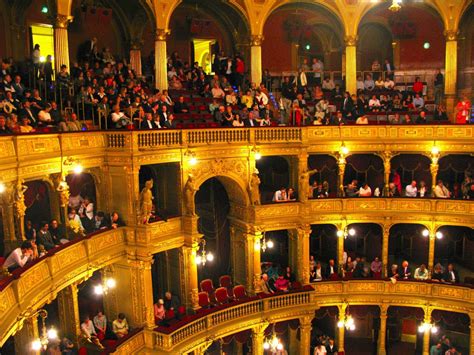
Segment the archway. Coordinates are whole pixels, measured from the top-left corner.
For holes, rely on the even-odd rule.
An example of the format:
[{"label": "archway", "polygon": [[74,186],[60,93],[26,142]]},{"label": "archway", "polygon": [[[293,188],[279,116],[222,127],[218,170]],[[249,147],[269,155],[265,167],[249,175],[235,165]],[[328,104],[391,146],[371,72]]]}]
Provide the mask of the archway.
[{"label": "archway", "polygon": [[393,49],[392,44],[393,40],[391,30],[384,25],[385,24],[369,22],[371,23],[366,23],[360,26],[359,31],[359,36],[357,62],[358,70],[365,71],[371,71],[373,61],[376,60],[382,64],[386,60],[393,64]]},{"label": "archway", "polygon": [[293,274],[295,265],[290,265],[291,261],[289,257],[290,253],[290,244],[288,232],[287,230],[278,230],[272,231],[265,232],[265,238],[268,245],[272,245],[271,249],[267,246],[266,250],[261,252],[261,267],[262,273],[268,274],[269,278],[275,280],[281,272],[282,274],[288,266],[293,267]]},{"label": "archway", "polygon": [[[417,183],[418,188],[422,181],[426,186],[426,192],[425,197],[428,196],[432,185],[432,178],[430,168],[431,161],[427,156],[420,154],[401,154],[392,158],[391,165],[392,172],[390,181],[394,181],[394,180],[400,181],[401,196],[405,196],[405,189],[414,179]],[[399,175],[395,180],[394,178],[395,174]]]},{"label": "archway", "polygon": [[474,6],[471,5],[466,11],[461,19],[459,27],[460,31],[458,44],[459,48],[458,53],[458,86],[459,90],[471,96],[472,96],[472,92],[474,60]]},{"label": "archway", "polygon": [[415,270],[418,267],[423,264],[428,268],[429,237],[423,233],[426,228],[424,225],[416,224],[397,224],[391,227],[389,237],[388,260],[388,275],[391,276],[390,272],[392,265],[397,265],[400,272],[401,268],[402,261],[408,261],[411,274],[407,279],[413,279]]},{"label": "archway", "polygon": [[219,179],[214,177],[207,180],[201,185],[195,196],[196,213],[199,217],[198,222],[198,229],[199,233],[203,234],[203,239],[206,244],[205,248],[215,256],[213,261],[208,263],[204,266],[198,266],[198,278],[199,282],[205,279],[212,279],[217,286],[219,276],[231,274],[229,221],[228,216],[230,209],[230,202],[228,193],[226,189]]},{"label": "archway", "polygon": [[261,181],[260,187],[261,191],[261,199],[262,203],[267,203],[271,202],[275,191],[284,188],[290,188],[290,169],[288,161],[285,157],[273,156],[265,156],[256,162],[256,166],[259,172],[259,176]]},{"label": "archway", "polygon": [[337,247],[338,243],[337,238],[337,230],[336,226],[329,224],[320,224],[311,226],[310,245],[310,257],[314,258],[314,265],[320,263],[323,272],[327,267],[329,260],[334,259],[337,266]]},{"label": "archway", "polygon": [[418,327],[424,320],[424,313],[423,308],[390,306],[387,312],[387,338],[386,345],[388,354],[399,354],[403,353],[412,354],[421,354],[423,346],[422,344],[423,334],[418,332]]},{"label": "archway", "polygon": [[[342,66],[343,29],[340,22],[336,15],[321,5],[300,2],[283,5],[275,9],[266,19],[263,31],[264,39],[262,46],[262,59],[264,68],[276,73],[287,71],[296,71],[306,60],[311,68],[312,58],[317,58],[324,63],[324,69],[340,71]],[[275,57],[273,53],[280,53]]]},{"label": "archway", "polygon": [[346,166],[344,176],[344,186],[355,180],[357,180],[358,187],[362,187],[366,182],[372,190],[372,196],[378,187],[380,194],[383,190],[384,176],[384,168],[382,158],[374,154],[354,154],[346,157]]},{"label": "archway", "polygon": [[[323,185],[326,181],[329,188],[327,192],[328,197],[336,197],[337,193],[338,186],[338,167],[336,158],[330,155],[310,155],[308,158],[308,166],[310,170],[316,169],[318,171],[310,177],[309,185],[313,188],[317,188],[319,185]],[[322,194],[315,193],[313,189],[313,194],[309,197],[317,198]]]},{"label": "archway", "polygon": [[441,158],[439,161],[439,166],[437,180],[442,180],[444,184],[451,192],[453,198],[460,199],[464,197],[467,193],[467,188],[469,188],[470,181],[474,176],[474,157],[470,155],[459,155],[451,154]]},{"label": "archway", "polygon": [[52,212],[50,198],[51,196],[50,191],[51,187],[44,181],[34,180],[36,181],[31,181],[25,182],[27,189],[24,194],[26,207],[25,218],[24,218],[26,226],[25,233],[25,237],[29,239],[30,228],[29,230],[28,226],[30,220],[32,227],[38,230],[40,223],[44,221],[49,222],[55,216],[58,220],[60,215],[54,216],[54,210]]}]

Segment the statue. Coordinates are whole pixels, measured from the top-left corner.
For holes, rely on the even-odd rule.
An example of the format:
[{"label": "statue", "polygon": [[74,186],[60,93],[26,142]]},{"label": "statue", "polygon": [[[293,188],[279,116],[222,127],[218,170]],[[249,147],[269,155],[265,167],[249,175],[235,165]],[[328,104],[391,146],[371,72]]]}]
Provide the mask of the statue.
[{"label": "statue", "polygon": [[194,196],[195,192],[199,190],[199,189],[194,186],[194,180],[193,176],[189,173],[188,178],[188,179],[184,187],[184,194],[183,199],[184,201],[185,215],[190,216],[195,216],[194,200]]},{"label": "statue", "polygon": [[67,207],[69,204],[69,200],[70,196],[69,187],[66,181],[62,180],[61,180],[58,185],[57,190],[59,194],[60,199],[60,203],[61,207]]},{"label": "statue", "polygon": [[27,186],[23,184],[25,180],[19,179],[18,178],[17,182],[15,194],[14,205],[16,214],[18,218],[23,218],[25,215],[26,210],[25,199],[24,194],[28,188]]},{"label": "statue", "polygon": [[249,189],[250,201],[251,205],[257,206],[261,204],[259,186],[261,182],[258,175],[259,171],[255,169],[250,179],[249,185]]},{"label": "statue", "polygon": [[153,199],[154,199],[152,191],[153,183],[153,179],[146,181],[145,186],[142,190],[140,194],[140,204],[139,223],[144,224],[148,224],[149,219],[152,213],[153,205]]},{"label": "statue", "polygon": [[311,170],[305,169],[301,172],[300,177],[300,201],[306,201],[308,198],[308,194],[310,190],[309,184],[309,180],[311,176],[317,173],[319,171],[316,169]]}]

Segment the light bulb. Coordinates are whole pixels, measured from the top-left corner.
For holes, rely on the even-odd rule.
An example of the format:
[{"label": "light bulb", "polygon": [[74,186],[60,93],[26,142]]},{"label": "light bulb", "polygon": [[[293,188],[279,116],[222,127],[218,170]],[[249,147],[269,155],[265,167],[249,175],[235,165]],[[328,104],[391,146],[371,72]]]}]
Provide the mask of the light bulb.
[{"label": "light bulb", "polygon": [[260,160],[262,157],[261,153],[257,151],[256,153],[255,151],[255,158],[256,160]]},{"label": "light bulb", "polygon": [[73,169],[74,174],[81,174],[83,172],[83,168],[81,164],[76,164]]},{"label": "light bulb", "polygon": [[260,250],[261,246],[261,245],[260,241],[256,241],[254,245],[254,250],[256,251]]},{"label": "light bulb", "polygon": [[212,262],[214,259],[214,255],[212,253],[208,253],[206,256],[207,261]]},{"label": "light bulb", "polygon": [[5,192],[6,188],[5,184],[4,183],[0,183],[0,193],[1,193]]},{"label": "light bulb", "polygon": [[115,288],[116,286],[116,280],[112,278],[110,278],[106,280],[106,284],[108,288]]},{"label": "light bulb", "polygon": [[437,233],[436,231],[436,238],[438,239],[442,239],[443,237],[443,236],[442,232],[438,231]]},{"label": "light bulb", "polygon": [[103,286],[101,285],[98,285],[94,286],[94,293],[97,295],[102,295],[104,292]]},{"label": "light bulb", "polygon": [[434,155],[438,155],[440,152],[439,148],[437,146],[433,146],[431,150],[431,153]]},{"label": "light bulb", "polygon": [[342,320],[338,322],[337,325],[338,328],[342,328],[344,326],[344,322]]},{"label": "light bulb", "polygon": [[40,340],[39,339],[32,341],[32,349],[33,351],[37,351],[41,350],[42,345]]},{"label": "light bulb", "polygon": [[40,56],[40,62],[43,63],[45,62],[46,58],[44,56]]},{"label": "light bulb", "polygon": [[428,229],[424,229],[422,233],[422,234],[424,237],[428,237],[429,235],[429,230]]},{"label": "light bulb", "polygon": [[58,333],[56,329],[55,328],[51,328],[47,331],[47,335],[49,339],[54,340],[58,338]]},{"label": "light bulb", "polygon": [[438,333],[438,327],[434,326],[432,326],[431,331],[431,333],[435,334]]},{"label": "light bulb", "polygon": [[270,239],[267,243],[267,247],[270,248],[270,249],[274,247],[274,242],[271,240]]},{"label": "light bulb", "polygon": [[343,145],[341,148],[341,150],[342,154],[347,155],[349,153],[349,149],[345,146]]},{"label": "light bulb", "polygon": [[202,263],[202,257],[198,255],[197,257],[196,255],[195,261],[197,265],[198,263],[198,265]]},{"label": "light bulb", "polygon": [[197,163],[197,157],[196,159],[193,155],[189,160],[189,164],[192,166],[196,165]]},{"label": "light bulb", "polygon": [[277,350],[283,350],[283,345],[280,343],[278,343],[278,345],[276,347]]},{"label": "light bulb", "polygon": [[343,237],[344,233],[342,230],[338,230],[337,232],[337,236],[339,237]]},{"label": "light bulb", "polygon": [[424,322],[423,324],[421,324],[418,328],[418,330],[420,333],[424,333],[426,329],[426,326]]},{"label": "light bulb", "polygon": [[269,350],[270,348],[270,344],[267,342],[266,341],[263,345],[263,346],[265,350]]},{"label": "light bulb", "polygon": [[354,236],[356,234],[355,229],[351,228],[352,229],[348,229],[350,230],[348,231],[350,236]]},{"label": "light bulb", "polygon": [[349,329],[350,331],[354,331],[356,327],[355,326],[353,323],[352,325],[350,325]]}]

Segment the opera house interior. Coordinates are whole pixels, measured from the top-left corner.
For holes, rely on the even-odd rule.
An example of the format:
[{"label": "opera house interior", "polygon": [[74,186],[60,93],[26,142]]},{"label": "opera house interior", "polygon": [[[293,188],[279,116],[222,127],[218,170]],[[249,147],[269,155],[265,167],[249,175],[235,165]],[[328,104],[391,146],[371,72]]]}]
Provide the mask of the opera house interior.
[{"label": "opera house interior", "polygon": [[471,106],[474,78],[474,2],[470,0],[0,0],[0,325],[0,355],[170,354],[339,355],[443,355],[474,354],[474,231],[474,134],[474,118]]}]

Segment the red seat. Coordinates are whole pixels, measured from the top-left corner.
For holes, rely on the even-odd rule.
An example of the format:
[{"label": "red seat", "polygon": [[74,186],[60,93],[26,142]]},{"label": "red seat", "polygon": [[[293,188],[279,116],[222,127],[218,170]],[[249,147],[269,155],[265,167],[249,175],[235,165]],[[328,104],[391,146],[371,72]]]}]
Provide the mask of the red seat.
[{"label": "red seat", "polygon": [[241,300],[247,298],[247,293],[246,295],[245,287],[242,285],[238,285],[233,288],[233,293],[236,300]]},{"label": "red seat", "polygon": [[226,288],[222,287],[221,287],[215,290],[215,296],[217,303],[222,304],[228,303],[229,302],[229,298],[228,293]]},{"label": "red seat", "polygon": [[224,275],[219,278],[219,283],[221,287],[229,288],[232,287],[232,283],[231,278],[229,275]]},{"label": "red seat", "polygon": [[198,303],[201,308],[208,308],[210,307],[210,303],[209,296],[207,292],[199,292],[198,295]]},{"label": "red seat", "polygon": [[295,290],[302,289],[302,284],[300,282],[296,281],[291,283],[291,288]]},{"label": "red seat", "polygon": [[165,321],[167,320],[171,320],[175,318],[175,314],[174,310],[169,310],[165,311]]},{"label": "red seat", "polygon": [[335,273],[334,273],[330,275],[329,280],[333,281],[337,281],[339,278],[339,276]]},{"label": "red seat", "polygon": [[373,277],[375,279],[381,279],[382,277],[381,272],[374,272]]},{"label": "red seat", "polygon": [[179,306],[177,312],[178,310],[178,317],[181,318],[185,316],[186,314],[186,307],[184,306]]},{"label": "red seat", "polygon": [[207,111],[207,107],[205,105],[201,105],[198,107],[199,111],[203,112]]},{"label": "red seat", "polygon": [[206,280],[202,280],[200,284],[201,291],[205,292],[210,295],[212,295],[213,294],[215,289],[214,288],[213,283],[211,279],[204,279]]},{"label": "red seat", "polygon": [[197,126],[197,128],[207,128],[207,127],[206,123],[198,123]]},{"label": "red seat", "polygon": [[0,266],[2,266],[5,262],[6,258],[2,257],[0,257]]}]

